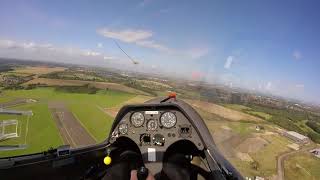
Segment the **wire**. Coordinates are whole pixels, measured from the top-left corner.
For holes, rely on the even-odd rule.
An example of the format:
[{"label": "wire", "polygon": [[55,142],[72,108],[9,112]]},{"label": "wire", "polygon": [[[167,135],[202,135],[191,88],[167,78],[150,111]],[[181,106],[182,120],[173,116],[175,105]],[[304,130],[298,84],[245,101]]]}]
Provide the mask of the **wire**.
[{"label": "wire", "polygon": [[136,61],[123,50],[118,43],[114,40],[114,42],[121,51],[135,64],[138,64],[138,62]]}]

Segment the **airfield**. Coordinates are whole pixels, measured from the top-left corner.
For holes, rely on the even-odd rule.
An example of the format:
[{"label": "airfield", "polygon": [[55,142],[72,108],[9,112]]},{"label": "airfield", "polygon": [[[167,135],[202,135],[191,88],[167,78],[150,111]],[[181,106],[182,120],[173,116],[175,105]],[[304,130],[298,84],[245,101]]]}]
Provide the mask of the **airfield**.
[{"label": "airfield", "polygon": [[[108,135],[114,118],[121,107],[126,104],[142,103],[154,97],[149,93],[119,83],[109,82],[100,82],[64,79],[50,79],[39,76],[54,72],[66,71],[64,67],[28,67],[16,69],[13,73],[23,76],[33,75],[33,79],[22,84],[26,86],[37,83],[47,83],[47,87],[37,87],[33,89],[3,90],[0,96],[0,107],[17,110],[30,110],[34,113],[31,117],[23,116],[0,115],[0,120],[15,119],[19,121],[20,134],[18,138],[1,141],[0,145],[13,144],[26,144],[27,148],[0,152],[1,157],[41,152],[67,143],[73,147],[81,147],[102,142]],[[220,150],[245,177],[252,177],[259,176],[268,179],[308,179],[320,179],[320,159],[309,154],[307,149],[317,146],[314,142],[304,146],[299,152],[294,150],[289,146],[296,143],[281,134],[283,129],[267,121],[273,115],[263,112],[255,111],[246,106],[231,104],[218,104],[191,99],[184,99],[198,111],[205,121],[214,139]],[[52,86],[81,86],[85,84],[89,84],[99,89],[96,94],[72,93],[57,91]],[[141,83],[147,83],[164,88],[171,86],[148,82],[144,81]],[[241,110],[247,109],[246,114]]]}]

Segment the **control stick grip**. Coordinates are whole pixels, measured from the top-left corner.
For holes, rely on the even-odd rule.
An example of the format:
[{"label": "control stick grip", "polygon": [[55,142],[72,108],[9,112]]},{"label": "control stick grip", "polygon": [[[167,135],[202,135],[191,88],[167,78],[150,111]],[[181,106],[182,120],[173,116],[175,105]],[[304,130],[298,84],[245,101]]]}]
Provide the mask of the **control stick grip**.
[{"label": "control stick grip", "polygon": [[147,168],[143,166],[142,166],[137,170],[137,174],[138,180],[146,180],[146,179],[148,176],[149,172],[148,168]]}]

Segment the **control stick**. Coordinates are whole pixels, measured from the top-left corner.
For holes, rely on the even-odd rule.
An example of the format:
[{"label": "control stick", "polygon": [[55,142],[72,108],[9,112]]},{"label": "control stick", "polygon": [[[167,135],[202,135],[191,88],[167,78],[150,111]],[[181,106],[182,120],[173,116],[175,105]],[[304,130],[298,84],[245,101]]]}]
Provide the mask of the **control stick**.
[{"label": "control stick", "polygon": [[146,180],[147,176],[148,178],[149,171],[146,167],[142,166],[137,170],[137,174],[138,180]]}]

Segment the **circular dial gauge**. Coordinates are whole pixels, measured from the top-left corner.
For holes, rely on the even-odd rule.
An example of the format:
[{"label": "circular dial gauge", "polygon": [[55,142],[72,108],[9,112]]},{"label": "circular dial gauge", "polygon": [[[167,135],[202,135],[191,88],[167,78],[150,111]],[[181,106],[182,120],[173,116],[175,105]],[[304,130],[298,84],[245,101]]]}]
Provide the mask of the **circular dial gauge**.
[{"label": "circular dial gauge", "polygon": [[144,123],[144,119],[145,121],[144,115],[140,112],[136,112],[132,114],[131,118],[131,122],[134,127],[141,127]]},{"label": "circular dial gauge", "polygon": [[149,120],[147,123],[147,130],[152,131],[156,130],[158,126],[157,121],[153,120]]},{"label": "circular dial gauge", "polygon": [[118,128],[118,129],[121,135],[122,133],[123,135],[128,133],[128,125],[126,124],[120,124]]},{"label": "circular dial gauge", "polygon": [[175,125],[177,121],[175,114],[174,114],[171,112],[166,112],[162,114],[160,120],[161,125],[165,127],[166,128],[172,128],[174,125],[175,127]]}]

